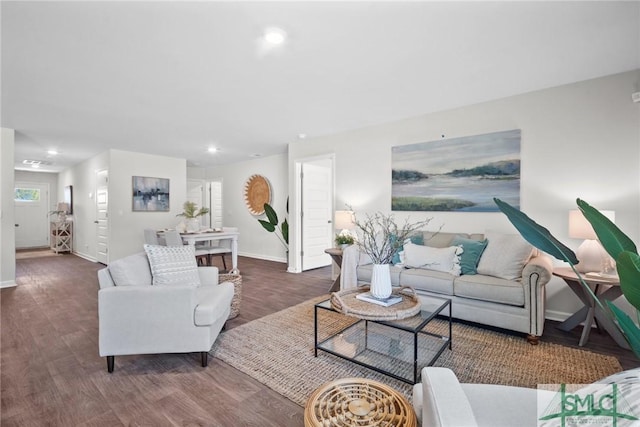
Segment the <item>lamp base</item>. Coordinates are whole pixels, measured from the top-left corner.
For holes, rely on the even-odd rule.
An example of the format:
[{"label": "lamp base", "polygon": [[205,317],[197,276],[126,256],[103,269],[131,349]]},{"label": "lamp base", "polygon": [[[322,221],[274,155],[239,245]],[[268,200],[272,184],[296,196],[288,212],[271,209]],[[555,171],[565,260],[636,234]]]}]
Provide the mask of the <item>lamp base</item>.
[{"label": "lamp base", "polygon": [[614,262],[602,246],[597,240],[592,240],[586,239],[576,251],[576,256],[580,262],[575,266],[576,270],[582,273],[596,272],[604,274],[615,273]]}]

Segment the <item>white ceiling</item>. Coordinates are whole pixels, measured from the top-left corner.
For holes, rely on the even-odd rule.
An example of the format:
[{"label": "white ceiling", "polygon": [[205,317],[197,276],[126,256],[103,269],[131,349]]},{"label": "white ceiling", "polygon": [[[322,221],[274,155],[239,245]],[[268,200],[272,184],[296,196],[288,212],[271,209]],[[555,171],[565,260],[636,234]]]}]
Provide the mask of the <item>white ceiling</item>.
[{"label": "white ceiling", "polygon": [[[640,2],[183,2],[2,2],[1,125],[16,130],[16,167],[26,158],[53,162],[40,170],[58,171],[111,148],[185,158],[190,165],[211,166],[286,152],[286,146],[304,132],[310,138],[640,68]],[[286,44],[268,51],[259,38],[268,26],[280,27],[289,35]],[[212,144],[221,150],[213,155],[205,152]],[[60,150],[60,155],[48,158],[47,149]]]}]

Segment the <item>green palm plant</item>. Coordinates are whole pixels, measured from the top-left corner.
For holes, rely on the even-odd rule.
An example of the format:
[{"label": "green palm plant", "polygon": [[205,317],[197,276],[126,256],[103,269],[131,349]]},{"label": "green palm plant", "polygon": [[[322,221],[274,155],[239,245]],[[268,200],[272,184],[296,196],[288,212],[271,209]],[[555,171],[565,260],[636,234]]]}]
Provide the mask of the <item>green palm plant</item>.
[{"label": "green palm plant", "polygon": [[[265,212],[267,219],[266,221],[262,219],[258,219],[259,223],[269,232],[275,233],[278,238],[288,252],[289,234],[289,225],[286,217],[278,229],[279,220],[277,214],[273,208],[267,202],[264,205]],[[288,214],[288,198],[287,199],[286,210]],[[280,234],[279,234],[275,231],[280,231]]]},{"label": "green palm plant", "polygon": [[[519,232],[523,238],[537,248],[551,255],[560,260],[568,262],[582,285],[598,305],[612,320],[620,330],[636,356],[640,359],[640,328],[631,318],[611,301],[606,301],[607,307],[602,304],[574,266],[579,262],[574,252],[560,242],[545,228],[536,223],[525,214],[502,200],[494,198],[494,201]],[[585,217],[591,224],[604,248],[615,261],[622,291],[627,300],[634,306],[640,324],[640,258],[636,246],[631,239],[606,217],[586,202],[578,198],[577,205]]]}]

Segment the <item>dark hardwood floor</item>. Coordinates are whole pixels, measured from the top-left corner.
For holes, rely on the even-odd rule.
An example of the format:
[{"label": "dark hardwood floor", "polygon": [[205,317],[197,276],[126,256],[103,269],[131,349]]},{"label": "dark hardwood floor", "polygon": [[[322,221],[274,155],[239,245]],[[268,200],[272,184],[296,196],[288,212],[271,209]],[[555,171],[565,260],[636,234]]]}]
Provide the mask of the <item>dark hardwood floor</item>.
[{"label": "dark hardwood floor", "polygon": [[[5,426],[173,426],[303,426],[303,409],[244,374],[216,359],[210,359],[208,368],[201,368],[197,354],[117,356],[114,374],[107,374],[105,359],[98,356],[97,282],[96,271],[104,266],[71,255],[42,257],[25,257],[17,261],[17,287],[1,290],[0,345],[1,394],[0,425]],[[286,273],[284,264],[241,257],[239,263],[243,276],[243,293],[240,315],[227,324],[231,328],[327,292],[332,283],[329,267],[298,274]],[[629,351],[622,350],[604,333],[600,334],[594,331],[585,349],[617,356],[624,368],[636,367],[640,364]],[[581,332],[577,329],[568,334],[556,329],[554,322],[547,322],[543,340],[576,347]]]}]

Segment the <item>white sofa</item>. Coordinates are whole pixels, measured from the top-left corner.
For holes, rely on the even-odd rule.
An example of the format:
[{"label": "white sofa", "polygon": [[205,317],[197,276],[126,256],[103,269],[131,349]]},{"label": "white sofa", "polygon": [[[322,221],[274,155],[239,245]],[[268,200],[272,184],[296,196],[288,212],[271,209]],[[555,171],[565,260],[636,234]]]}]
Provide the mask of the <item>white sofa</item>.
[{"label": "white sofa", "polygon": [[[467,274],[457,275],[447,272],[433,270],[428,266],[424,268],[407,268],[403,266],[390,266],[392,286],[409,286],[415,289],[419,297],[423,300],[433,297],[452,299],[452,317],[464,320],[525,333],[530,343],[536,344],[544,329],[545,305],[545,286],[552,277],[552,262],[549,256],[538,251],[528,244],[518,235],[507,235],[487,232],[486,237],[488,244],[481,257],[478,266],[478,274]],[[361,253],[355,244],[344,249],[341,273],[341,289],[347,289],[370,283],[373,266],[369,258]],[[483,241],[486,235],[442,232],[435,233],[424,231],[422,238],[424,245],[433,248],[449,248],[456,237],[478,241]],[[515,251],[529,254],[521,259],[516,267],[509,265],[509,258]],[[512,270],[509,274],[499,277],[488,274],[481,274],[482,270],[500,276],[500,269]],[[489,258],[493,258],[498,267],[491,265]]]},{"label": "white sofa", "polygon": [[230,314],[230,307],[235,288],[231,282],[218,283],[218,269],[214,267],[196,267],[200,285],[186,284],[154,285],[147,256],[143,252],[114,261],[108,267],[98,271],[100,289],[98,295],[99,327],[99,352],[102,357],[106,356],[108,371],[113,372],[115,355],[200,352],[202,367],[208,366],[208,353]]}]

